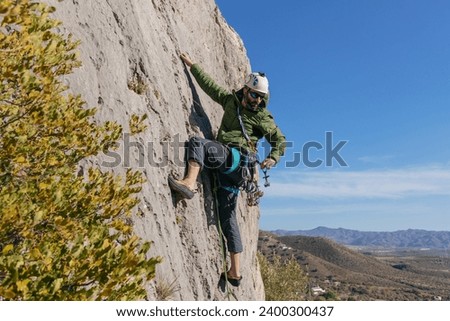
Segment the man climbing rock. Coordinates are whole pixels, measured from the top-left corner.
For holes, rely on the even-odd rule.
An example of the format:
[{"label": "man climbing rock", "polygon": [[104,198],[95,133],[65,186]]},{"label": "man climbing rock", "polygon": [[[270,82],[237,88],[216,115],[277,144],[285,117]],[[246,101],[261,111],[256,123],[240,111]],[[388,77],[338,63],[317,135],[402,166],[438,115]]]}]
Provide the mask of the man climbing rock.
[{"label": "man climbing rock", "polygon": [[[226,279],[234,286],[239,286],[241,280],[239,255],[243,250],[236,214],[237,200],[240,189],[244,189],[248,192],[254,188],[254,181],[257,174],[256,161],[256,147],[259,140],[264,137],[271,146],[270,152],[260,165],[262,169],[269,169],[275,165],[283,154],[286,144],[286,140],[267,108],[269,93],[269,85],[266,76],[262,73],[251,73],[247,78],[244,86],[239,90],[230,92],[217,85],[201,68],[198,64],[194,64],[187,54],[181,54],[180,58],[185,63],[200,86],[212,99],[223,107],[224,112],[216,141],[196,137],[190,138],[188,146],[188,167],[186,175],[181,181],[169,176],[169,184],[171,189],[179,193],[185,198],[190,199],[194,197],[197,177],[202,168],[214,169],[217,174],[218,187],[217,194],[218,211],[220,226],[225,237],[230,255],[230,267],[227,272]],[[221,277],[226,278],[224,272]]]}]

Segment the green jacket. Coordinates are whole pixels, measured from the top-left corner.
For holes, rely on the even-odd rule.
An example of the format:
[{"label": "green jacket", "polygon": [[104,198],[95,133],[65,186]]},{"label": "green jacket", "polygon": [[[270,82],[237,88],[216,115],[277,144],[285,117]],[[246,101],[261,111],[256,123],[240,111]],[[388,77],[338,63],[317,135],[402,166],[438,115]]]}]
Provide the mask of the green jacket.
[{"label": "green jacket", "polygon": [[[286,145],[286,139],[276,124],[273,117],[266,107],[269,98],[264,98],[257,111],[253,111],[247,108],[242,107],[241,102],[243,95],[243,89],[231,93],[216,84],[209,75],[204,72],[198,64],[191,65],[191,72],[204,92],[223,107],[224,113],[217,137],[218,141],[227,145],[246,149],[256,153],[257,144],[259,140],[264,137],[271,146],[271,150],[268,156],[278,162],[280,158],[284,153]],[[252,143],[248,143],[243,134],[237,115],[238,109],[241,115],[242,120],[247,133]]]}]

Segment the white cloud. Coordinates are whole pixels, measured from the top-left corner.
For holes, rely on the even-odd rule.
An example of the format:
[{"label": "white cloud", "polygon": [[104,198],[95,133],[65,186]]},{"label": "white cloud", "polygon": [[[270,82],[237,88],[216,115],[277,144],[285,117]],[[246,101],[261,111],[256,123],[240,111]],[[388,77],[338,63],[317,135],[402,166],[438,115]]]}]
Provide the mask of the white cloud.
[{"label": "white cloud", "polygon": [[392,199],[416,196],[445,195],[450,196],[450,169],[445,167],[422,167],[418,168],[409,168],[389,170],[352,171],[348,170],[328,172],[297,171],[286,172],[273,179],[270,190],[266,195],[268,197],[284,197],[308,199],[321,198],[375,198]]},{"label": "white cloud", "polygon": [[296,205],[285,206],[274,204],[270,204],[262,207],[261,211],[264,216],[298,216],[305,216],[336,215],[353,215],[366,217],[372,215],[376,215],[385,214],[394,215],[433,213],[441,209],[441,204],[436,205],[432,204],[424,204],[419,202],[398,202],[394,203],[387,201],[381,202],[376,200],[366,202],[344,202],[328,203],[316,202],[313,204],[303,204],[299,201]]},{"label": "white cloud", "polygon": [[374,164],[384,164],[388,161],[392,161],[390,160],[395,159],[395,155],[383,155],[381,156],[365,156],[358,158],[358,160],[365,163]]}]

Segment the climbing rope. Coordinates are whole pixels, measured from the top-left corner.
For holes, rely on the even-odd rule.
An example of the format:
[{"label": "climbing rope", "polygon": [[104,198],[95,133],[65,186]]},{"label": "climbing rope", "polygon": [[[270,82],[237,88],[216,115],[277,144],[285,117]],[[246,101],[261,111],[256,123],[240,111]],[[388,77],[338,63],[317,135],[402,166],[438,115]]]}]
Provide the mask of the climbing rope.
[{"label": "climbing rope", "polygon": [[217,174],[213,173],[213,193],[215,208],[217,219],[217,223],[220,239],[221,250],[223,261],[223,272],[225,277],[225,281],[226,295],[228,300],[231,300],[230,297],[233,296],[237,302],[238,300],[233,290],[229,287],[227,269],[227,257],[225,247],[224,245],[225,239],[220,222],[219,205],[217,194],[218,188],[219,188],[217,180]]},{"label": "climbing rope", "polygon": [[[225,239],[221,225],[220,218],[219,205],[217,193],[219,188],[220,188],[217,175],[215,172],[213,175],[213,192],[215,212],[217,217],[217,223],[220,239],[220,243],[223,260],[223,270],[225,280],[226,294],[228,301],[232,295],[237,302],[238,300],[233,290],[230,288],[228,280],[227,258],[225,246]],[[247,204],[250,206],[255,206],[259,204],[259,200],[264,194],[259,188],[258,182],[254,181],[251,185],[252,187],[248,189],[248,184],[246,189],[247,197]],[[267,187],[271,185],[267,178],[271,177],[267,174],[268,169],[263,169],[264,176],[263,177],[265,181],[264,186]]]}]

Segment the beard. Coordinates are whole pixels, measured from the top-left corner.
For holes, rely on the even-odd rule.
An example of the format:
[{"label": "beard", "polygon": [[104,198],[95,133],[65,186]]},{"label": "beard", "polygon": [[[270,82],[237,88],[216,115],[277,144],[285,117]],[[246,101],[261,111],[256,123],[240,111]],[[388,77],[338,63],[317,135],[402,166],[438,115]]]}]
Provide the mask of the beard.
[{"label": "beard", "polygon": [[258,109],[259,105],[258,101],[252,100],[251,100],[246,96],[244,99],[245,107],[251,110],[256,111]]}]

